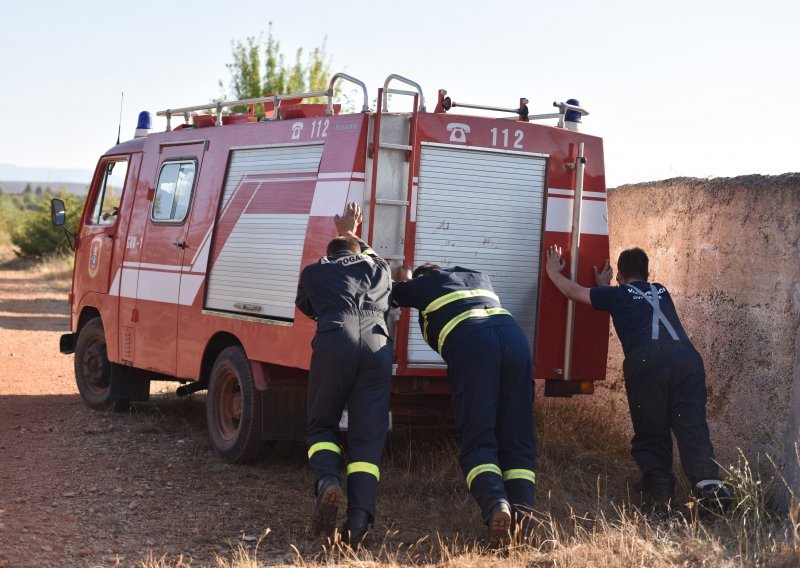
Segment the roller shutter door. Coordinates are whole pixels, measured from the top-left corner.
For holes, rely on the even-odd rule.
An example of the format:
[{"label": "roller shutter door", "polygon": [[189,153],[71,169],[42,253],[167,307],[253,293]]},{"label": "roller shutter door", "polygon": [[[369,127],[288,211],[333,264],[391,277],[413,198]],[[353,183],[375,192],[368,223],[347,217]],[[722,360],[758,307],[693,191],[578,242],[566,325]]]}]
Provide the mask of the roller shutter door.
[{"label": "roller shutter door", "polygon": [[[416,219],[415,265],[431,262],[447,267],[458,265],[488,274],[504,308],[509,310],[523,329],[532,348],[535,334],[545,190],[546,159],[540,156],[436,146],[431,144],[422,146]],[[408,348],[410,364],[423,365],[444,363],[439,355],[425,344],[416,322],[418,313],[413,309]]]},{"label": "roller shutter door", "polygon": [[323,145],[232,150],[215,232],[214,259],[210,272],[205,307],[209,309],[286,320],[293,320],[295,307],[294,302],[305,240],[311,201],[316,182]]}]

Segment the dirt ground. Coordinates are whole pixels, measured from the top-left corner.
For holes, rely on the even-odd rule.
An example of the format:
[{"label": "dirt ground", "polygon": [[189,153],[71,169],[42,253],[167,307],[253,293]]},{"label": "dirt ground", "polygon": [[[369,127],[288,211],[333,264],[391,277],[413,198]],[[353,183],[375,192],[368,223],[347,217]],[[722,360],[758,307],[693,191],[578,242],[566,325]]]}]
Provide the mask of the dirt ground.
[{"label": "dirt ground", "polygon": [[[0,568],[24,566],[140,566],[149,559],[183,560],[193,566],[216,565],[218,557],[229,560],[239,547],[258,552],[258,560],[270,565],[325,558],[323,542],[304,533],[313,502],[305,446],[298,442],[279,443],[269,455],[252,466],[227,466],[212,450],[205,427],[204,393],[178,399],[172,383],[153,383],[151,402],[138,404],[126,413],[93,411],[83,404],[77,392],[72,366],[74,357],[59,354],[59,336],[69,329],[66,278],[52,280],[8,262],[0,258]],[[439,530],[457,531],[473,538],[481,538],[477,510],[470,502],[455,464],[455,448],[449,432],[434,437],[434,450],[412,458],[410,434],[393,434],[383,465],[397,474],[381,490],[377,548],[389,541],[398,547]],[[411,492],[419,497],[412,502],[403,498]],[[269,530],[262,542],[255,542]]]},{"label": "dirt ground", "polygon": [[[73,357],[59,354],[59,336],[70,328],[66,296],[70,285],[68,273],[53,274],[19,266],[0,247],[0,568],[31,566],[133,566],[151,568],[166,566],[252,566],[241,559],[242,551],[262,565],[313,565],[338,560],[324,541],[305,532],[314,503],[304,443],[280,442],[255,465],[227,466],[212,450],[205,424],[205,396],[202,392],[181,399],[174,394],[175,383],[153,382],[150,402],[134,404],[125,414],[91,410],[80,400],[74,380]],[[367,554],[390,564],[438,564],[454,550],[469,551],[486,536],[457,464],[457,447],[451,430],[444,428],[433,431],[396,431],[389,436],[383,461],[378,515]],[[575,512],[593,510],[600,501],[610,514],[616,505],[597,496],[625,500],[626,482],[635,472],[624,440],[606,431],[600,436],[594,408],[571,404],[537,404],[540,453],[538,493],[545,517],[574,518]]]},{"label": "dirt ground", "polygon": [[[0,264],[0,522],[0,567],[130,565],[148,557],[184,558],[198,564],[213,563],[216,554],[226,557],[237,545],[253,546],[253,541],[270,527],[270,539],[261,544],[265,553],[282,556],[269,548],[272,542],[293,540],[303,532],[305,516],[311,503],[302,445],[287,444],[278,448],[271,460],[248,467],[228,466],[215,456],[205,434],[203,395],[180,399],[171,394],[155,394],[152,403],[138,405],[125,415],[93,411],[81,403],[74,380],[71,357],[58,353],[58,337],[69,328],[68,306],[65,300],[68,281],[48,282],[25,270],[8,268]],[[270,518],[291,513],[292,522],[273,523]],[[155,383],[154,391],[175,388],[167,383]]]}]

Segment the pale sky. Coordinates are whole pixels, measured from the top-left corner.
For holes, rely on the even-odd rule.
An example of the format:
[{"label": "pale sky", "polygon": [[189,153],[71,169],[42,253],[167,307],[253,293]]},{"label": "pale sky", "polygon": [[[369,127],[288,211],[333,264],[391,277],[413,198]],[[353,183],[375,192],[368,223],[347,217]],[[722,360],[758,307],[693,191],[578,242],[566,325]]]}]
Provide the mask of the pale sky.
[{"label": "pale sky", "polygon": [[298,47],[314,48],[326,37],[332,71],[344,71],[366,82],[372,101],[387,74],[398,73],[421,83],[432,110],[438,88],[446,88],[455,101],[510,107],[526,96],[532,113],[552,112],[551,102],[575,97],[592,114],[584,119],[584,130],[604,138],[608,186],[680,176],[710,177],[800,171],[797,104],[800,93],[800,3],[795,0],[630,0],[552,2],[486,1],[374,1],[232,2],[145,0],[132,2],[0,0],[0,164],[37,167],[93,169],[99,155],[115,144],[121,91],[125,92],[121,138],[132,138],[138,111],[201,104],[220,94],[219,79],[227,81],[232,41],[267,30],[269,20],[285,54],[291,58]]}]

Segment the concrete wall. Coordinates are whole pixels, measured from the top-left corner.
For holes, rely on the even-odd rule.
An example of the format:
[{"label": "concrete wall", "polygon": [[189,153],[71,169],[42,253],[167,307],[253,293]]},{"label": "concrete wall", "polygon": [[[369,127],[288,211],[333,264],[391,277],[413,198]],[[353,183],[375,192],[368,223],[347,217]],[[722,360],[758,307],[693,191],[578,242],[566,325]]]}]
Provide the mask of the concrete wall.
[{"label": "concrete wall", "polygon": [[[608,200],[612,267],[620,251],[638,245],[650,255],[651,279],[666,285],[672,294],[684,327],[705,361],[708,378],[709,404],[709,423],[718,459],[722,464],[737,463],[739,447],[752,462],[758,454],[766,454],[785,466],[794,486],[800,489],[800,474],[795,446],[800,440],[800,346],[800,250],[800,173],[777,176],[748,176],[707,180],[683,178],[620,187],[610,191]],[[592,404],[613,405],[619,426],[630,430],[622,379],[622,352],[612,327],[607,381],[599,388]]]}]

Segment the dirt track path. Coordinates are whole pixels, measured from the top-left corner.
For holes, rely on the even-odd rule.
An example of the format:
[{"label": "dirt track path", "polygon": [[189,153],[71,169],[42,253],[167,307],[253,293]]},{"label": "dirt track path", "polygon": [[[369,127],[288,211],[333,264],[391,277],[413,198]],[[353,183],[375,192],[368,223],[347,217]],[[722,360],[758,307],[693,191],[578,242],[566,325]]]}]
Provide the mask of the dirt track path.
[{"label": "dirt track path", "polygon": [[[212,451],[206,429],[203,393],[180,399],[174,395],[175,383],[152,383],[150,402],[133,405],[127,413],[99,412],[87,408],[77,395],[71,357],[58,353],[58,338],[70,327],[66,299],[70,280],[47,280],[41,273],[4,264],[0,249],[0,568],[20,567],[125,566],[160,568],[167,566],[219,566],[218,557],[229,563],[240,546],[263,565],[326,563],[332,559],[321,539],[307,536],[306,523],[314,504],[304,444],[295,442],[278,443],[273,452],[252,466],[228,466]],[[378,517],[368,552],[396,563],[430,562],[438,565],[455,550],[467,549],[484,536],[477,509],[469,496],[457,463],[457,448],[449,430],[392,433],[383,458]],[[616,499],[626,496],[625,480],[633,476],[626,443],[610,444],[612,438],[591,434],[600,431],[597,421],[586,421],[578,406],[538,403],[541,508],[564,516],[573,510],[593,510],[601,483],[603,494]],[[247,562],[233,562],[237,568],[254,565]],[[255,541],[269,531],[261,543]]]},{"label": "dirt track path", "polygon": [[[216,554],[226,557],[246,536],[245,545],[272,524],[272,538],[261,546],[274,561],[282,559],[286,541],[295,540],[303,531],[302,515],[293,515],[297,522],[269,523],[270,517],[280,518],[291,502],[305,509],[309,505],[302,447],[291,445],[280,448],[267,467],[263,464],[247,467],[227,467],[212,452],[205,436],[203,396],[180,400],[170,394],[154,396],[156,403],[137,406],[128,414],[98,413],[82,405],[73,380],[72,358],[58,353],[58,337],[70,327],[64,288],[35,278],[32,272],[0,266],[0,567],[33,566],[135,565],[149,556],[183,557],[197,565],[213,563]],[[281,486],[280,500],[269,487]]]},{"label": "dirt track path", "polygon": [[[151,401],[122,414],[94,411],[82,404],[74,382],[72,357],[59,354],[58,339],[70,327],[66,299],[69,281],[48,282],[35,272],[14,268],[0,259],[0,568],[24,566],[142,566],[142,560],[163,558],[172,564],[181,558],[193,566],[217,565],[217,556],[228,559],[240,545],[253,552],[256,538],[269,529],[269,534],[258,546],[258,560],[269,565],[297,562],[297,550],[305,560],[324,559],[322,541],[305,536],[306,521],[313,505],[304,446],[299,443],[279,443],[273,453],[252,466],[228,466],[214,454],[207,437],[203,394],[177,399],[172,383],[153,383]],[[437,531],[480,537],[477,510],[469,500],[457,469],[453,439],[447,433],[426,443],[434,451],[413,453],[402,435],[395,436],[384,459],[388,479],[382,488],[380,519],[376,523],[377,551],[384,543],[395,550]]]}]

